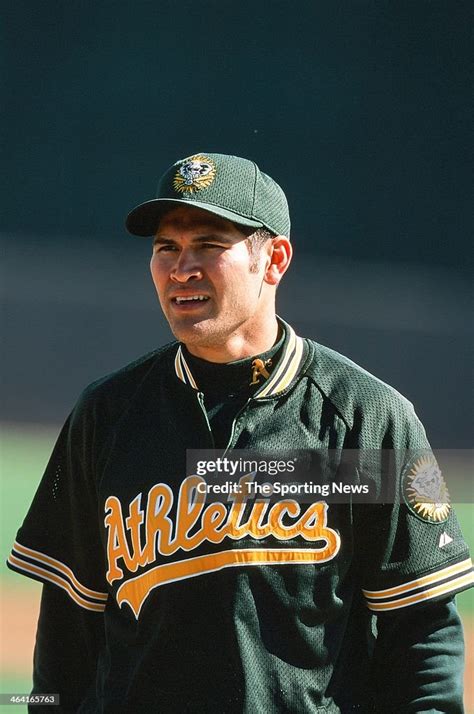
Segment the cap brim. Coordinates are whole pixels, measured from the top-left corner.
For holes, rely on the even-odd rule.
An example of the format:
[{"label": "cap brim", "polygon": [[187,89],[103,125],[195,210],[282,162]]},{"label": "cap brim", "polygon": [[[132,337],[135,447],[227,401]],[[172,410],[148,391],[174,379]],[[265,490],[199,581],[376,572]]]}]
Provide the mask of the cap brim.
[{"label": "cap brim", "polygon": [[243,226],[259,228],[263,226],[262,222],[257,221],[253,219],[244,217],[234,212],[209,203],[186,200],[165,198],[167,199],[153,199],[143,203],[134,208],[128,215],[126,219],[126,228],[133,235],[147,237],[154,235],[158,227],[160,219],[164,213],[172,207],[180,204],[199,208]]}]

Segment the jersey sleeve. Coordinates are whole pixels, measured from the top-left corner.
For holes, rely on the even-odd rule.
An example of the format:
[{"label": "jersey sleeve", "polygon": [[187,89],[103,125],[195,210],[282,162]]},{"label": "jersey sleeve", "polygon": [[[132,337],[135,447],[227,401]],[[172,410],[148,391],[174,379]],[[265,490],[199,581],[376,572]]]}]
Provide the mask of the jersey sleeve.
[{"label": "jersey sleeve", "polygon": [[77,605],[90,611],[104,612],[108,596],[105,578],[104,553],[100,535],[95,474],[94,418],[80,401],[77,406],[64,424],[31,506],[19,531],[7,564],[13,570],[44,583],[51,583],[62,589]]},{"label": "jersey sleeve", "polygon": [[372,680],[377,712],[385,714],[396,714],[408,712],[463,714],[463,688],[464,648],[462,624],[453,598],[422,608],[406,608],[392,612],[389,616],[377,617],[377,635],[372,660]]},{"label": "jersey sleeve", "polygon": [[392,448],[379,452],[378,474],[373,480],[378,480],[379,502],[357,507],[355,519],[356,525],[356,539],[362,589],[368,608],[376,614],[388,613],[448,598],[474,584],[472,561],[449,497],[449,473],[445,477],[429,445],[424,429],[410,405],[390,439],[383,441]]}]

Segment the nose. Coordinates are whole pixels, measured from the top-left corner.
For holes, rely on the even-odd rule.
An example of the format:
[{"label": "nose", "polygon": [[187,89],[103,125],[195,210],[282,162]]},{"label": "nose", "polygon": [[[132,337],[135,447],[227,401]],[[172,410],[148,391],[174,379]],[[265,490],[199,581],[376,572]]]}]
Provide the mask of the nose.
[{"label": "nose", "polygon": [[175,263],[170,273],[171,280],[177,283],[185,283],[191,280],[199,280],[203,278],[203,273],[198,261],[197,254],[193,251],[182,250],[179,254]]}]

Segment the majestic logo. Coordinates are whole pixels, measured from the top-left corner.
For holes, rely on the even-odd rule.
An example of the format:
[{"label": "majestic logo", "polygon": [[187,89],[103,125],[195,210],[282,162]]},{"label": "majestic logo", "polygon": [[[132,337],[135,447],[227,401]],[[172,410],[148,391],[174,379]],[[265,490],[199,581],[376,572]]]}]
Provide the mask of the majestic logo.
[{"label": "majestic logo", "polygon": [[445,546],[449,545],[452,541],[453,543],[453,538],[452,538],[444,531],[441,535],[439,539],[439,544],[438,542],[439,548],[447,547]]},{"label": "majestic logo", "polygon": [[450,500],[447,488],[436,460],[433,455],[420,457],[411,467],[404,480],[404,494],[407,504],[412,511],[426,521],[437,523],[445,521],[450,513]]},{"label": "majestic logo", "polygon": [[174,189],[179,193],[190,194],[210,186],[216,175],[216,168],[214,162],[205,156],[200,155],[196,155],[182,163],[175,175],[173,183]]},{"label": "majestic logo", "polygon": [[[128,514],[124,519],[120,499],[110,495],[105,504],[105,525],[108,530],[107,547],[108,569],[106,577],[110,584],[118,580],[123,582],[118,588],[116,596],[119,606],[127,602],[137,619],[144,602],[154,588],[173,582],[236,566],[322,563],[331,560],[339,552],[341,543],[339,534],[327,525],[327,504],[323,502],[312,503],[305,511],[295,500],[283,500],[273,504],[266,501],[254,501],[249,509],[248,499],[239,495],[229,497],[229,504],[217,502],[205,504],[205,497],[199,491],[200,484],[207,484],[203,478],[194,475],[186,478],[180,486],[173,523],[172,511],[174,496],[169,486],[163,483],[155,484],[148,493],[146,511],[141,508],[141,493],[129,504]],[[279,541],[288,541],[298,537],[315,544],[314,548],[270,546],[266,544],[261,548],[249,546],[248,539],[262,540],[271,537]],[[186,555],[205,543],[220,544],[226,539],[238,541],[246,538],[246,547],[234,548],[227,540],[227,546],[217,552]],[[252,477],[244,475],[239,483],[243,489]],[[142,568],[147,568],[136,577],[126,577]]]}]

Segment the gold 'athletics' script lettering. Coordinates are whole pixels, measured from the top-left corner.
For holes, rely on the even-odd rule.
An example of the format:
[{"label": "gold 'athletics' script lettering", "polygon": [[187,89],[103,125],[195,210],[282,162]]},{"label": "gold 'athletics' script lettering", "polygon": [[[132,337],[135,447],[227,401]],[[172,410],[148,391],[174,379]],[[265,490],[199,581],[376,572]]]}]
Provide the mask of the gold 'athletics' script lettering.
[{"label": "gold 'athletics' script lettering", "polygon": [[[200,476],[189,476],[182,483],[179,492],[175,522],[169,517],[174,502],[173,493],[167,484],[160,483],[153,486],[148,493],[146,512],[141,508],[141,493],[130,503],[128,515],[124,521],[120,499],[114,496],[107,497],[105,525],[108,530],[107,549],[108,564],[107,579],[110,584],[124,578],[123,566],[131,573],[155,562],[158,554],[168,557],[180,550],[187,552],[194,550],[204,542],[219,544],[226,538],[238,540],[248,537],[258,540],[272,536],[282,542],[299,536],[310,542],[319,542],[316,548],[258,548],[226,549],[215,553],[197,556],[162,564],[124,582],[117,591],[117,604],[128,603],[137,619],[142,606],[151,590],[165,584],[234,566],[321,563],[333,559],[340,549],[340,538],[337,532],[327,526],[327,504],[323,502],[312,503],[303,513],[300,505],[294,500],[282,500],[272,505],[266,501],[255,501],[246,520],[242,522],[247,501],[241,495],[230,497],[232,503],[229,511],[223,503],[205,504],[205,496],[198,492],[199,485],[207,483]],[[243,477],[239,482],[242,490],[251,477]],[[289,519],[293,521],[289,526],[283,522]]]}]

